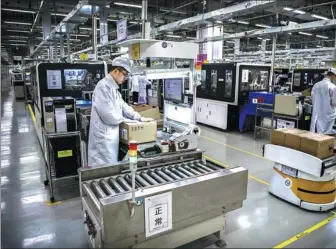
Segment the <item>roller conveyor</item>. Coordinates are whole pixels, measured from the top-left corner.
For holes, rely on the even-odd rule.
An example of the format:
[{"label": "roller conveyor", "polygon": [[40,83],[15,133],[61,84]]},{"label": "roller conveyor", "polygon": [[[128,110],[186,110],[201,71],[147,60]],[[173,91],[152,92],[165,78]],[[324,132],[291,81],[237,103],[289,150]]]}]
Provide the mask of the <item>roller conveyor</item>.
[{"label": "roller conveyor", "polygon": [[[138,168],[135,174],[135,188],[132,192],[132,175],[128,172],[129,166],[128,162],[115,165],[85,169],[80,169],[80,182],[84,216],[86,220],[84,226],[89,238],[90,247],[97,248],[153,248],[158,246],[166,248],[174,248],[199,238],[214,233],[219,239],[225,225],[225,213],[241,207],[244,199],[246,199],[248,174],[246,169],[239,167],[231,169],[225,169],[215,164],[203,161],[201,151],[194,151],[187,155],[187,161],[182,154],[170,155],[165,158],[146,159],[138,162]],[[172,220],[166,222],[173,222],[170,229],[155,236],[148,235],[148,216],[144,220],[146,211],[150,209],[149,202],[156,206],[161,205],[159,199],[167,193],[171,194],[173,208],[170,207]],[[135,197],[135,205],[132,205],[133,192]]]}]

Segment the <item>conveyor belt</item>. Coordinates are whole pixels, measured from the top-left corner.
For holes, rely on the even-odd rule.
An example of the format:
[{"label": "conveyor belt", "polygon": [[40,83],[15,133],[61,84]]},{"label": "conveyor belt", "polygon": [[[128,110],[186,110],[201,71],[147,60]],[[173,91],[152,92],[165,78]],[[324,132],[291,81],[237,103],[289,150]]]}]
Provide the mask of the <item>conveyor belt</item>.
[{"label": "conveyor belt", "polygon": [[[199,160],[200,161],[193,161],[186,163],[170,165],[159,168],[152,169],[140,170],[135,174],[136,189],[140,188],[144,188],[177,181],[183,180],[188,178],[195,177],[219,171],[220,169],[213,165],[205,165],[203,161]],[[84,190],[92,199],[92,194],[94,194],[96,200],[110,196],[116,195],[122,193],[128,192],[132,190],[132,178],[130,174],[123,175],[119,175],[110,177],[106,179],[100,179],[94,180],[89,183],[83,183]]]}]

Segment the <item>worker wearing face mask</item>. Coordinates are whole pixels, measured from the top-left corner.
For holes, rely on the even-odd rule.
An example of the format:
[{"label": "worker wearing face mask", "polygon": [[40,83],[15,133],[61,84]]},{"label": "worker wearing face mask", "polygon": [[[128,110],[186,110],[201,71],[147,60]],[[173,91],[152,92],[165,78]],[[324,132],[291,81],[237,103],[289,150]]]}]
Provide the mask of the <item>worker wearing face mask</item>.
[{"label": "worker wearing face mask", "polygon": [[318,82],[314,85],[311,93],[313,108],[311,123],[310,132],[316,132],[322,134],[336,134],[336,130],[333,130],[333,126],[335,122],[336,116],[336,109],[335,111],[336,103],[336,87],[333,82],[336,80],[336,68],[332,68],[328,70],[327,75],[322,81]]},{"label": "worker wearing face mask", "polygon": [[141,121],[143,122],[152,121],[152,119],[142,117],[136,112],[123,100],[121,95],[118,90],[119,86],[127,80],[131,71],[130,66],[130,61],[126,58],[118,57],[112,61],[112,68],[107,76],[98,83],[93,93],[92,100],[92,106],[90,126],[88,148],[88,166],[94,166],[104,164],[114,164],[118,162],[119,142],[119,124],[124,121],[124,117],[129,119]]}]

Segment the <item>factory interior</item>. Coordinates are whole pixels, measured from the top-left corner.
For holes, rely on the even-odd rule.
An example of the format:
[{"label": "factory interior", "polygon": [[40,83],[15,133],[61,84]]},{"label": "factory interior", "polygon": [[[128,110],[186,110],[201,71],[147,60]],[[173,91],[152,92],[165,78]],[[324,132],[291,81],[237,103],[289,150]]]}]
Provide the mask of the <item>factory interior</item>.
[{"label": "factory interior", "polygon": [[336,18],[336,1],[326,0],[114,0],[1,0],[1,248],[336,248],[336,142]]}]

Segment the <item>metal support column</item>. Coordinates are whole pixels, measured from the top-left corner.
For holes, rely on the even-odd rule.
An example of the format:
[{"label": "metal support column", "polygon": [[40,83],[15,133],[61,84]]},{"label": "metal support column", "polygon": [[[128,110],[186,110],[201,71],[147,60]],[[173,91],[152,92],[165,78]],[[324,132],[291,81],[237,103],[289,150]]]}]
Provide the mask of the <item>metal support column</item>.
[{"label": "metal support column", "polygon": [[92,49],[93,47],[94,60],[97,60],[97,52],[98,54],[97,49],[97,18],[95,14],[93,13],[96,13],[95,8],[97,7],[93,6],[92,7]]},{"label": "metal support column", "polygon": [[266,56],[265,54],[266,50],[266,46],[267,40],[265,39],[263,39],[261,43],[262,58],[264,61]]},{"label": "metal support column", "polygon": [[100,44],[105,45],[109,44],[108,43],[108,24],[107,17],[108,13],[106,8],[105,7],[101,7],[99,13],[100,21],[99,19],[100,29]]},{"label": "metal support column", "polygon": [[269,80],[269,85],[271,89],[272,86],[273,79],[274,73],[272,72],[274,72],[275,56],[276,45],[277,39],[277,34],[273,35],[273,40],[272,53],[271,64],[271,68]]},{"label": "metal support column", "polygon": [[57,61],[58,56],[57,41],[55,36],[54,41],[54,48],[53,52],[54,50],[53,62],[56,63]]},{"label": "metal support column", "polygon": [[239,55],[240,53],[240,39],[235,39],[234,42],[235,42],[234,47],[234,60],[236,60],[236,55]]},{"label": "metal support column", "polygon": [[67,61],[69,64],[71,59],[70,55],[71,57],[70,41],[70,34],[68,26],[67,27],[66,31],[67,39]]},{"label": "metal support column", "polygon": [[146,33],[150,34],[148,33],[150,32],[147,32],[146,28],[147,18],[148,4],[148,0],[142,0],[142,39],[149,39],[149,37],[147,37]]},{"label": "metal support column", "polygon": [[333,52],[333,60],[336,60],[336,30],[335,32],[335,43],[334,48],[335,48]]},{"label": "metal support column", "polygon": [[60,37],[60,54],[61,60],[64,56],[64,38],[62,34]]}]

